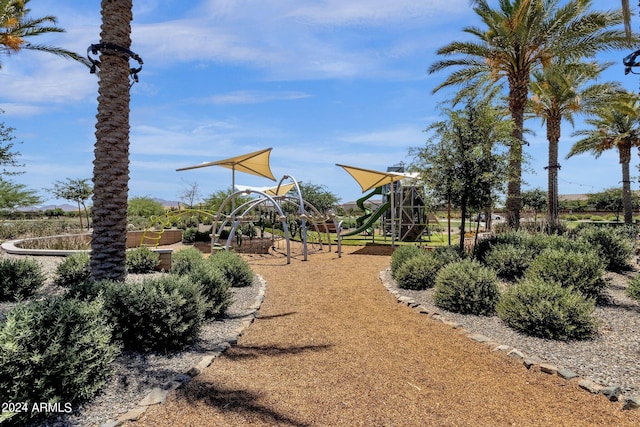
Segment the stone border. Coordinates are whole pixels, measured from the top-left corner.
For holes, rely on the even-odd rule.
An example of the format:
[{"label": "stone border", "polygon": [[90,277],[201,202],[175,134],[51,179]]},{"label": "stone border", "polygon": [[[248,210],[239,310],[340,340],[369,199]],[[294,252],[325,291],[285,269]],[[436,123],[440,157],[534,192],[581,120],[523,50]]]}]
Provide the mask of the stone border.
[{"label": "stone border", "polygon": [[588,378],[584,378],[569,369],[546,363],[543,359],[535,356],[527,356],[517,349],[494,341],[489,337],[466,330],[462,324],[448,320],[446,317],[435,311],[431,312],[425,307],[409,297],[403,296],[387,278],[389,269],[380,272],[379,276],[380,280],[387,290],[397,298],[398,303],[403,304],[432,319],[437,320],[448,326],[465,334],[469,339],[487,346],[494,352],[504,352],[508,357],[520,359],[527,369],[537,369],[542,372],[551,375],[556,375],[568,381],[575,380],[580,388],[594,394],[602,393],[610,402],[617,402],[624,397],[623,410],[640,409],[640,395],[628,396],[628,397],[621,396],[621,388],[616,385],[603,386]]},{"label": "stone border", "polygon": [[137,405],[136,407],[121,415],[117,419],[108,421],[100,426],[102,427],[117,427],[122,425],[127,422],[134,422],[139,420],[150,406],[164,403],[170,392],[182,387],[212,364],[215,359],[233,345],[237,344],[238,339],[255,319],[258,311],[260,308],[265,296],[266,286],[266,282],[262,276],[256,275],[260,288],[253,304],[248,308],[249,312],[240,318],[240,326],[236,328],[233,334],[215,348],[214,351],[204,355],[198,363],[192,366],[184,373],[179,374],[171,380],[158,387],[153,388]]}]

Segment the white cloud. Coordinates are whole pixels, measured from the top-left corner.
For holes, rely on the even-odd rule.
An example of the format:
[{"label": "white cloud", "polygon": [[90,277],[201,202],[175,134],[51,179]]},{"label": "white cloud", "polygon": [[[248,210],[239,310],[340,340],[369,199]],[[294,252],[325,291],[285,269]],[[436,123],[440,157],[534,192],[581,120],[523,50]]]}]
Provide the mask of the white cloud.
[{"label": "white cloud", "polygon": [[309,94],[302,92],[276,92],[254,91],[237,91],[218,95],[217,94],[207,99],[214,104],[250,104],[263,103],[273,101],[285,101],[302,99],[311,97]]}]

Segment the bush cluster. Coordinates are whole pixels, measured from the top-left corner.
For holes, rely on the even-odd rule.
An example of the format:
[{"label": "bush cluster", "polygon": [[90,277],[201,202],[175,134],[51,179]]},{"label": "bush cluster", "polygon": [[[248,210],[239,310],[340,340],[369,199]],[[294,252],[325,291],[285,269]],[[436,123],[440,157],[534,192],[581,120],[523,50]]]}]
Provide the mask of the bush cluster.
[{"label": "bush cluster", "polygon": [[522,245],[508,244],[501,244],[493,247],[484,257],[485,264],[494,269],[499,277],[506,280],[515,280],[522,277],[534,258],[534,253],[527,247]]},{"label": "bush cluster", "polygon": [[[55,297],[42,300],[20,304],[8,313],[6,321],[0,324],[0,394],[4,402],[61,402],[73,404],[88,399],[97,393],[112,373],[111,364],[119,352],[118,347],[112,343],[111,327],[103,316],[103,304],[100,299],[90,302]],[[33,413],[23,413],[12,416],[9,422],[22,426]]]},{"label": "bush cluster", "polygon": [[187,276],[189,280],[200,285],[203,298],[205,299],[204,305],[205,310],[204,315],[208,318],[215,318],[223,314],[231,303],[232,295],[230,291],[231,284],[224,272],[210,263],[201,263],[191,271]]},{"label": "bush cluster", "polygon": [[583,239],[590,244],[595,247],[600,257],[604,260],[606,269],[610,271],[624,271],[630,269],[630,260],[634,253],[635,249],[635,234],[636,230],[623,227],[582,227],[576,231],[578,238]]},{"label": "bush cluster", "polygon": [[433,287],[435,283],[435,278],[437,273],[442,266],[441,261],[428,254],[424,253],[405,260],[396,271],[395,279],[399,287],[405,289],[418,290],[422,290]]},{"label": "bush cluster", "polygon": [[34,292],[44,284],[45,276],[40,266],[37,261],[30,259],[0,259],[0,301],[18,301],[33,295]]},{"label": "bush cluster", "polygon": [[232,287],[247,287],[253,285],[253,273],[249,265],[238,253],[221,250],[210,255],[206,262],[211,264],[222,271],[222,272],[231,284]]},{"label": "bush cluster", "polygon": [[129,273],[138,274],[142,274],[152,272],[157,268],[160,262],[160,257],[158,253],[153,251],[146,247],[142,246],[128,251],[126,253],[126,268]]},{"label": "bush cluster", "polygon": [[194,270],[200,264],[204,263],[204,258],[201,252],[196,248],[191,247],[191,248],[182,249],[173,253],[171,260],[171,273],[180,275],[187,274]]},{"label": "bush cluster", "polygon": [[558,283],[537,278],[528,278],[513,286],[503,293],[496,307],[497,314],[506,323],[513,328],[533,336],[549,339],[567,340],[572,339],[584,339],[592,337],[597,329],[597,321],[593,314],[596,303],[592,300],[587,300],[580,294],[562,286]]},{"label": "bush cluster", "polygon": [[464,260],[451,263],[445,266],[438,272],[435,283],[434,302],[437,306],[451,311],[465,314],[488,315],[492,314],[500,295],[497,276],[494,271],[473,260]]},{"label": "bush cluster", "polygon": [[414,245],[404,245],[402,246],[398,246],[394,251],[391,256],[390,266],[391,272],[392,277],[396,278],[397,272],[401,265],[411,258],[424,254],[424,250],[421,248]]},{"label": "bush cluster", "polygon": [[90,275],[90,258],[89,254],[85,252],[69,255],[57,266],[54,280],[57,285],[62,286],[69,286],[80,283],[89,279]]}]

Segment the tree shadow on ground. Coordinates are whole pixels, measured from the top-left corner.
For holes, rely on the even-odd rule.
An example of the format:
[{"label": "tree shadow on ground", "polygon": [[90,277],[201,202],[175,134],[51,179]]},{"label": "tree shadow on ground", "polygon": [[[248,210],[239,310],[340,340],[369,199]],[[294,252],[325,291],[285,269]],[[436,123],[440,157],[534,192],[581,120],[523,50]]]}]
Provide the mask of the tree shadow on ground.
[{"label": "tree shadow on ground", "polygon": [[200,383],[198,384],[193,384],[195,393],[190,393],[186,396],[186,400],[190,403],[200,402],[216,408],[222,412],[232,412],[244,416],[248,419],[258,419],[266,423],[270,423],[280,425],[286,425],[300,427],[307,427],[309,424],[297,420],[264,405],[258,403],[261,397],[259,393],[243,390],[234,390],[208,383]]},{"label": "tree shadow on ground", "polygon": [[280,346],[249,346],[237,345],[232,347],[224,353],[224,357],[234,360],[252,359],[262,356],[276,357],[279,356],[294,355],[310,351],[315,352],[324,351],[329,349],[334,346],[329,344],[325,345],[299,346],[286,347]]},{"label": "tree shadow on ground", "polygon": [[281,317],[285,317],[296,314],[298,313],[294,310],[293,312],[289,312],[285,313],[270,315],[261,315],[259,312],[254,319],[258,320],[268,320]]}]

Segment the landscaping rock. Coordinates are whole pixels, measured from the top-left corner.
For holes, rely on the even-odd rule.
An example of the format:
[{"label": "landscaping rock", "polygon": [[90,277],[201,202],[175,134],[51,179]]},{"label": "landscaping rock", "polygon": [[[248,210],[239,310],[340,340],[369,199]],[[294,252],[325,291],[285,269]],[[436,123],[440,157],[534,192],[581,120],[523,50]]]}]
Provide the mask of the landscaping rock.
[{"label": "landscaping rock", "polygon": [[610,401],[615,402],[619,401],[619,397],[622,392],[621,387],[616,385],[612,385],[604,388],[601,391],[602,394],[607,397]]}]

